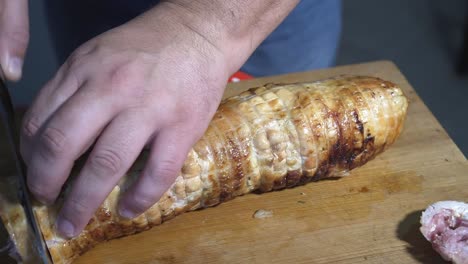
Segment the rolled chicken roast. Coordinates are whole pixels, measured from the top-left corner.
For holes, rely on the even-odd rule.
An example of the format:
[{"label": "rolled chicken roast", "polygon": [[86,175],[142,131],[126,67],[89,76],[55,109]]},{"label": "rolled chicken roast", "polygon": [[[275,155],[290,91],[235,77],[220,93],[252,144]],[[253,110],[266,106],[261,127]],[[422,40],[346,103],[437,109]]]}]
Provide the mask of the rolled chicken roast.
[{"label": "rolled chicken roast", "polygon": [[[175,182],[159,201],[143,214],[131,220],[120,218],[117,212],[118,199],[139,175],[144,153],[117,186],[112,191],[83,231],[78,237],[68,240],[59,236],[54,229],[54,223],[63,200],[63,194],[53,206],[34,205],[34,210],[48,248],[55,263],[71,263],[75,258],[104,241],[141,232],[170,219],[184,212],[212,206],[251,192],[267,192],[296,186],[329,177],[346,175],[348,171],[364,164],[389,147],[401,132],[408,105],[407,99],[395,84],[378,78],[358,76],[340,76],[335,78],[307,83],[283,84],[270,84],[249,90],[222,102],[204,135],[191,149]],[[17,233],[24,221],[21,216],[14,218],[7,204],[3,203],[3,219],[13,232]],[[20,255],[26,263],[28,246],[17,239],[22,236],[10,235]],[[66,186],[63,193],[68,192]]]},{"label": "rolled chicken roast", "polygon": [[431,243],[433,248],[446,260],[459,264],[468,264],[468,203],[456,201],[440,201],[429,206],[423,213],[421,217],[421,227],[420,229],[425,238]]}]

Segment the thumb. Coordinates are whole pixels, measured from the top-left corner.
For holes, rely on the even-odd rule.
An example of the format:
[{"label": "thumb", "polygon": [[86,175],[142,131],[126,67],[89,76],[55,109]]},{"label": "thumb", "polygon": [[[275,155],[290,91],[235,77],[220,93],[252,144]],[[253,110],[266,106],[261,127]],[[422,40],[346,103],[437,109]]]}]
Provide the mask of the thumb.
[{"label": "thumb", "polygon": [[29,30],[28,7],[28,0],[0,0],[0,64],[7,80],[16,81],[21,78],[24,58],[29,40]]}]

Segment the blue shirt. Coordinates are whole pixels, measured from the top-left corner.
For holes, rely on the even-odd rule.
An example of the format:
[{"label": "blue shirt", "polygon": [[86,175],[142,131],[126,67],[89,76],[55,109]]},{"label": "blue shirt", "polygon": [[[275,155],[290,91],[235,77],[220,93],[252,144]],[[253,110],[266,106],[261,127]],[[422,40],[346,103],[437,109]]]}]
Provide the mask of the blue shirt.
[{"label": "blue shirt", "polygon": [[[302,0],[280,25],[261,43],[244,65],[241,70],[255,76],[261,76],[281,74],[323,68],[333,65],[339,42],[341,27],[341,0]],[[47,0],[46,4],[51,32],[59,59],[63,62],[74,49],[89,39],[105,31],[122,24],[157,4],[156,0],[83,0],[77,1]]]}]

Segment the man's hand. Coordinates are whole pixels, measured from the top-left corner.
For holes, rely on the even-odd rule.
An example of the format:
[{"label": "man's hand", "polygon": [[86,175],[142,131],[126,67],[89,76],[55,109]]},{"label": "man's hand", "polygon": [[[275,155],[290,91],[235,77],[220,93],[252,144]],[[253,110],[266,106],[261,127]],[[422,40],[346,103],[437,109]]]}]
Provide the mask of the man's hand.
[{"label": "man's hand", "polygon": [[12,81],[16,81],[20,79],[22,74],[22,67],[29,39],[28,8],[28,0],[0,0],[0,64],[7,79]]},{"label": "man's hand", "polygon": [[[125,194],[119,203],[120,215],[130,218],[139,215],[152,206],[169,187],[177,176],[190,148],[201,137],[218,106],[229,75],[240,67],[259,43],[281,20],[294,5],[289,4],[288,9],[282,8],[282,17],[276,13],[264,17],[258,26],[256,16],[241,9],[226,10],[224,5],[231,1],[193,1],[189,3],[173,1],[162,3],[133,21],[90,40],[75,51],[50,82],[45,85],[25,117],[22,129],[22,153],[28,165],[28,185],[32,193],[42,202],[51,203],[55,200],[68,176],[75,160],[94,143],[94,147],[67,196],[57,221],[58,231],[66,237],[76,236],[84,228],[91,216],[135,160],[144,146],[149,144],[151,151],[147,164],[138,180]],[[261,13],[279,8],[267,8],[257,3],[254,12]],[[220,6],[206,6],[200,3],[215,3]],[[229,22],[222,21],[226,15],[230,16]],[[258,30],[249,30],[249,23]]]},{"label": "man's hand", "polygon": [[65,236],[72,237],[82,230],[97,208],[132,164],[147,143],[152,147],[148,163],[139,180],[128,192],[120,203],[121,214],[126,217],[134,217],[149,208],[170,186],[177,175],[190,148],[205,130],[220,101],[228,75],[224,55],[214,46],[188,28],[180,26],[170,18],[155,20],[145,17],[108,32],[90,41],[75,51],[50,82],[46,84],[25,117],[23,129],[22,152],[28,164],[28,185],[33,194],[43,203],[50,203],[55,200],[68,176],[75,160],[96,141],[95,145],[84,167],[78,176],[65,202],[57,224],[59,229]]}]

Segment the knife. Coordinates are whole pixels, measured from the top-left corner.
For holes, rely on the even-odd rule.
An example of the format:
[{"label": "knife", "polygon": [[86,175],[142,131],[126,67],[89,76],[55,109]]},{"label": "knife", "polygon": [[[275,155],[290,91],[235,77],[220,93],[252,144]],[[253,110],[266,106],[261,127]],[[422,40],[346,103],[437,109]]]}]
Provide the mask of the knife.
[{"label": "knife", "polygon": [[[27,223],[27,230],[32,240],[27,242],[32,244],[32,252],[27,252],[35,256],[29,256],[26,258],[38,260],[45,264],[52,264],[52,261],[44,240],[38,226],[37,220],[32,209],[32,199],[26,184],[26,167],[24,162],[21,157],[19,150],[19,137],[16,129],[14,108],[6,84],[6,79],[2,69],[0,66],[0,115],[5,128],[9,147],[15,162],[17,174],[16,178],[18,187],[17,193],[18,197],[17,197],[26,217]],[[0,178],[0,184],[3,183]]]}]

